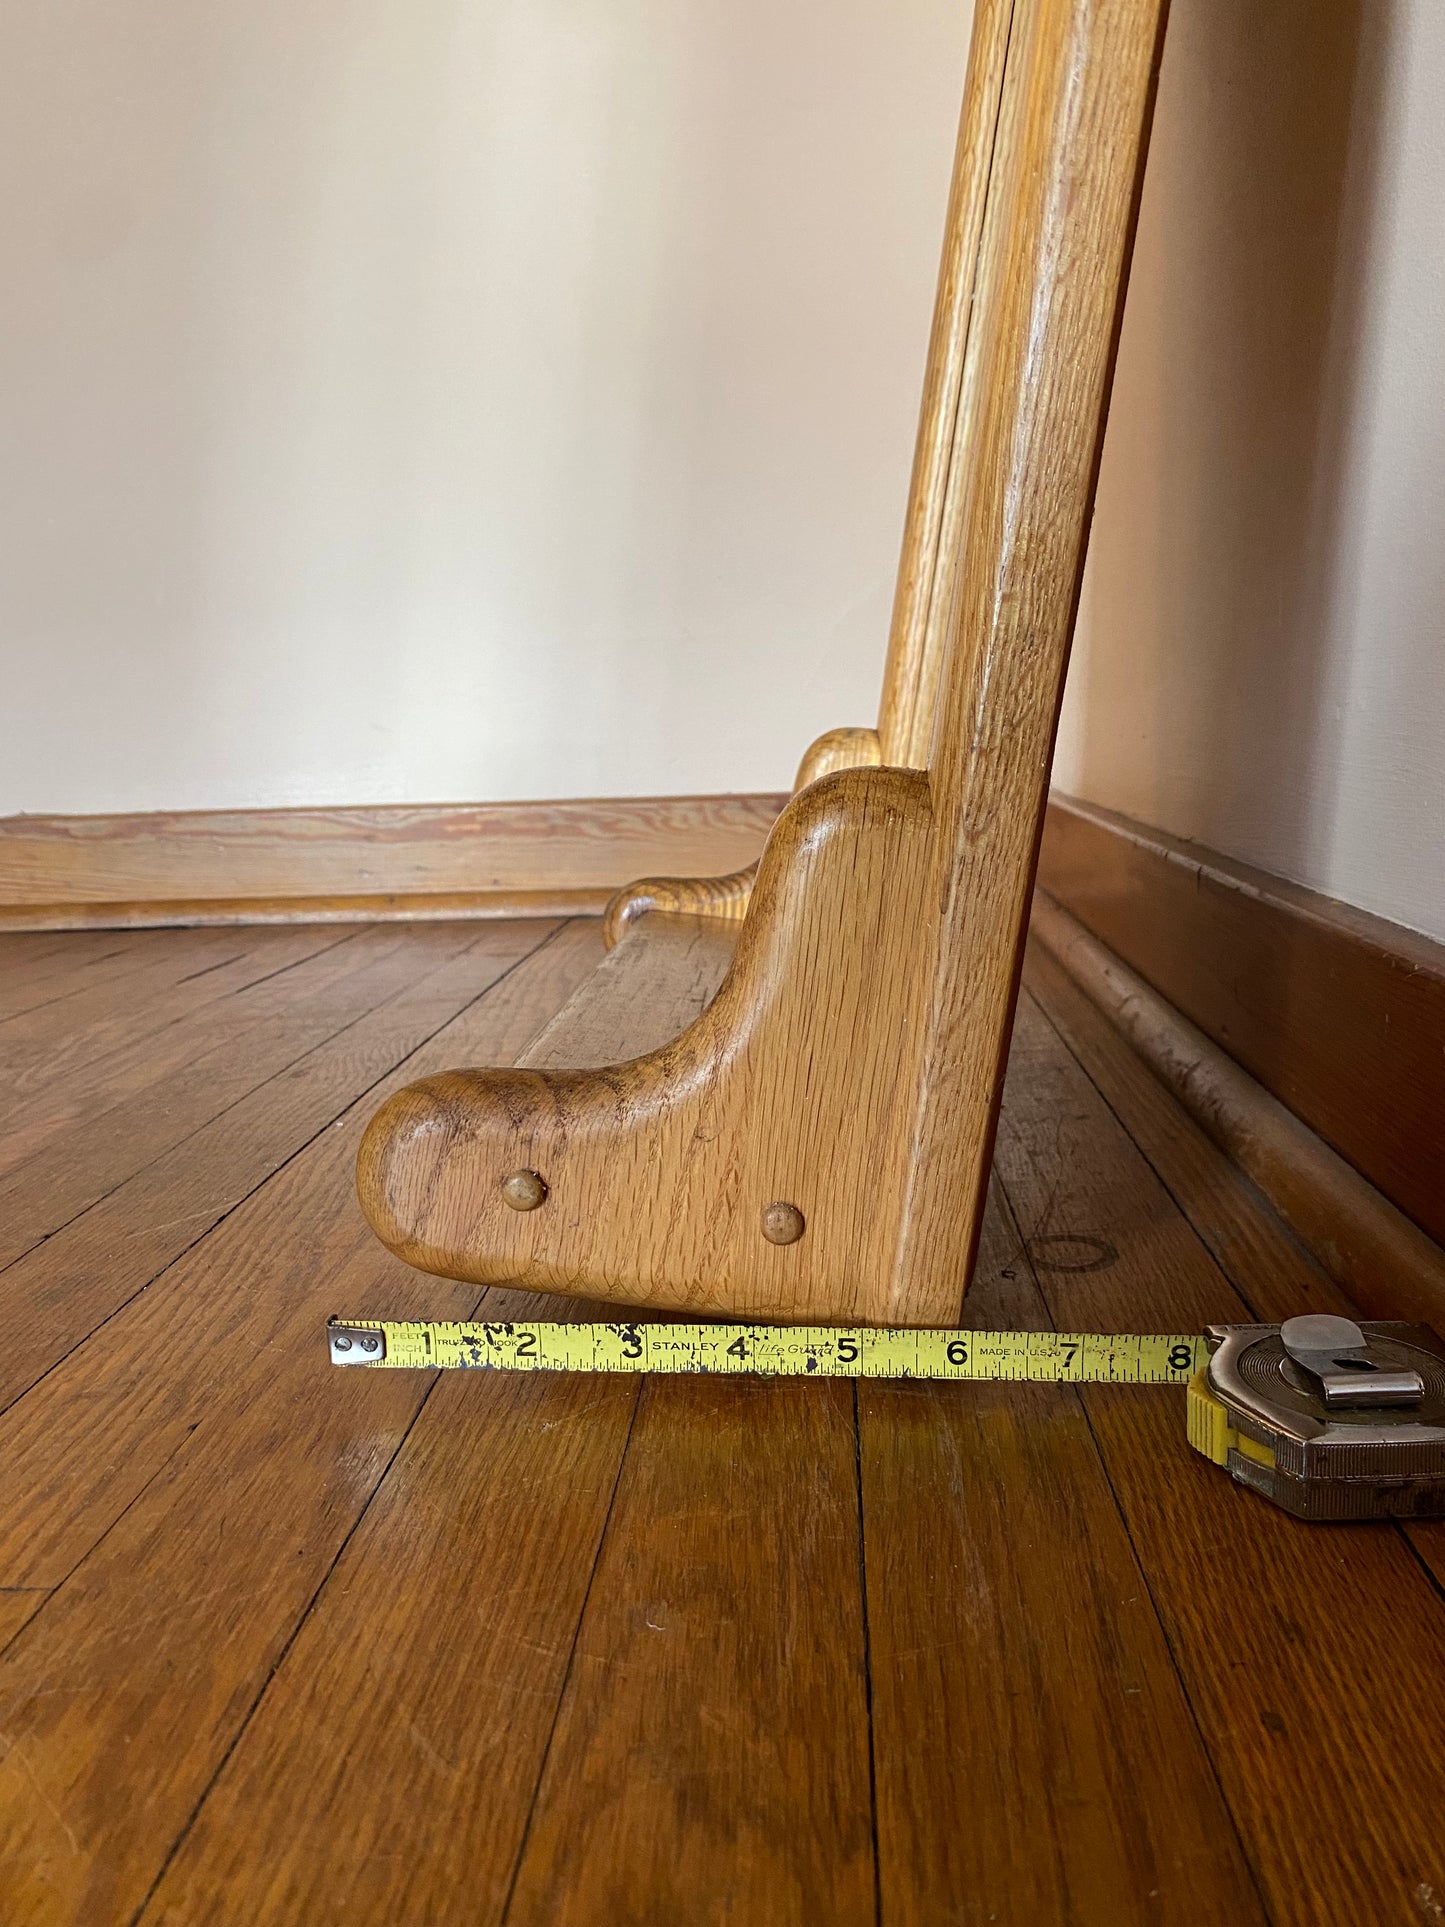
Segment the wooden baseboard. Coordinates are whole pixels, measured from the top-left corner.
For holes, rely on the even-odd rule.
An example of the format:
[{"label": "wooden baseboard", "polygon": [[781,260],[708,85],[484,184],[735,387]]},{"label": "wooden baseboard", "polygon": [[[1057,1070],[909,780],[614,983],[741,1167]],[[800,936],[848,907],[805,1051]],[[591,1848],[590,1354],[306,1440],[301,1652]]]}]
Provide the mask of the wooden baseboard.
[{"label": "wooden baseboard", "polygon": [[1056,796],[1049,804],[1039,875],[1039,885],[1101,942],[1438,1242],[1445,1235],[1445,948],[1407,929],[1085,803]]},{"label": "wooden baseboard", "polygon": [[755,861],[786,796],[758,794],[462,805],[135,814],[120,816],[18,816],[0,820],[0,930],[211,923],[576,914],[599,914],[616,888],[644,874],[720,874]]},{"label": "wooden baseboard", "polygon": [[1445,1330],[1445,1252],[1348,1163],[1041,890],[1034,898],[1031,933],[1131,1045],[1213,1141],[1253,1181],[1301,1243],[1366,1316],[1422,1320]]}]

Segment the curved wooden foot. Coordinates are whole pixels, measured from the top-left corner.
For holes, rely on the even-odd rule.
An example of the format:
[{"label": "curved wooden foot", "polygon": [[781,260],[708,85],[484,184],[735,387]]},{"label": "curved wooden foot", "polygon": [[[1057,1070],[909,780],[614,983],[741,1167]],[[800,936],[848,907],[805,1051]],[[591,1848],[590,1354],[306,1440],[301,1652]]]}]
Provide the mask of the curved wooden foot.
[{"label": "curved wooden foot", "polygon": [[[630,883],[617,892],[609,902],[602,922],[605,948],[611,949],[638,918],[653,911],[708,915],[734,921],[745,917],[759,866],[755,863],[735,872],[712,878],[651,877]],[[819,778],[847,768],[877,766],[883,761],[878,733],[874,728],[844,726],[827,731],[812,744],[801,761],[793,787],[794,796]]]},{"label": "curved wooden foot", "polygon": [[604,914],[602,931],[605,948],[612,949],[638,919],[654,911],[717,917],[729,921],[741,920],[746,914],[758,871],[757,862],[725,876],[701,878],[646,878],[630,883],[612,897]]},{"label": "curved wooden foot", "polygon": [[[733,966],[710,1007],[669,1046],[603,1072],[460,1071],[420,1082],[389,1100],[367,1130],[358,1163],[362,1204],[379,1236],[406,1262],[452,1277],[569,1291],[638,1306],[723,1310],[756,1319],[939,1325],[957,1319],[971,1251],[969,1186],[941,1168],[916,1169],[914,1117],[922,1091],[935,916],[925,914],[935,852],[928,780],[921,772],[848,770],[816,781],[789,804],[769,841]],[[919,1184],[948,1191],[965,1207],[924,1237]]]}]

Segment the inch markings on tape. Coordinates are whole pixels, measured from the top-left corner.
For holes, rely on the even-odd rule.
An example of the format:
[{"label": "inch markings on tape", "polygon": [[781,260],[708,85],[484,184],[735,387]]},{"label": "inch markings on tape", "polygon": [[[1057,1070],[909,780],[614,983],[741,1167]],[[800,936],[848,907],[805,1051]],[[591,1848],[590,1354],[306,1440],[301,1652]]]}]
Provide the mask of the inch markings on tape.
[{"label": "inch markings on tape", "polygon": [[702,1373],[867,1378],[1184,1385],[1209,1359],[1205,1338],[1179,1334],[1129,1335],[1010,1331],[920,1330],[687,1323],[425,1322],[331,1319],[327,1330],[333,1364],[386,1369],[458,1369],[648,1373]]}]

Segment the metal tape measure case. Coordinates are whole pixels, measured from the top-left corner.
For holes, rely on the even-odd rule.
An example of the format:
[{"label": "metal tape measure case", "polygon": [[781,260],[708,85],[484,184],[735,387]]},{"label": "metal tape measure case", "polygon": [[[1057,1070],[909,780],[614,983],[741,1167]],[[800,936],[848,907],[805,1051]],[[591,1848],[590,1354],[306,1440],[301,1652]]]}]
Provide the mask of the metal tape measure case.
[{"label": "metal tape measure case", "polygon": [[1445,1515],[1445,1343],[1427,1326],[1310,1315],[1277,1325],[1207,1326],[1213,1356],[1189,1384],[1188,1435],[1191,1444],[1237,1479],[1302,1519],[1319,1521],[1417,1517]]}]

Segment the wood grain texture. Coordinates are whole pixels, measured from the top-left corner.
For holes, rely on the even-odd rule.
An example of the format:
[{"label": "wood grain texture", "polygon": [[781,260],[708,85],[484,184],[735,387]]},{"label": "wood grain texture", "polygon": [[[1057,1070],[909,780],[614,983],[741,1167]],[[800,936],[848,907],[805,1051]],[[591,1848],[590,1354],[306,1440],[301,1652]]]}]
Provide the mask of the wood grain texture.
[{"label": "wood grain texture", "polygon": [[1045,894],[1036,895],[1032,926],[1039,940],[1119,1028],[1186,1109],[1269,1198],[1276,1211],[1366,1316],[1408,1318],[1445,1326],[1445,1253],[1290,1111],[1286,1109]]},{"label": "wood grain texture", "polygon": [[[478,942],[478,931],[431,927],[432,942],[386,928],[361,930],[203,1011],[189,1036],[190,1051],[175,1065],[169,1039],[158,1055],[157,1075],[138,1082],[126,1076],[117,1090],[104,1076],[92,1089],[86,1108],[0,1177],[0,1266],[10,1262],[271,1080],[304,1060],[310,1051]],[[503,934],[498,949],[518,941]]]},{"label": "wood grain texture", "polygon": [[[501,1920],[638,1397],[638,1381],[542,1376],[485,1382],[457,1377],[439,1383],[335,1568],[141,1920],[190,1927],[225,1916],[232,1920],[432,1927],[442,1917],[487,1927]],[[480,1316],[530,1316],[534,1303],[518,1293],[488,1292]],[[341,1813],[348,1851],[335,1852]]]},{"label": "wood grain texture", "polygon": [[[469,1923],[499,1922],[509,1895],[637,1402],[640,1382],[545,1379],[529,1382],[452,1379],[438,1386],[227,1770],[144,1918],[195,1923],[216,1891],[258,1919],[276,1911],[317,1921],[432,1921],[438,1884],[466,1893]],[[712,997],[730,961],[737,926],[655,915],[646,926],[656,971],[638,974],[633,942],[605,959],[543,1026],[522,1055],[527,1064],[606,1062],[688,1022]],[[501,1290],[486,1294],[477,1316],[566,1316],[570,1306]],[[360,1849],[338,1867],[331,1853],[338,1804],[346,1805]],[[433,1877],[418,1884],[406,1859],[388,1848],[399,1828],[425,1852]],[[473,1770],[486,1773],[487,1799],[469,1800],[469,1823],[457,1826],[458,1772],[471,1787]],[[377,1779],[377,1754],[409,1761],[405,1775]],[[360,1647],[371,1655],[363,1691],[348,1691]],[[323,1781],[313,1768],[319,1747],[336,1767]]]},{"label": "wood grain texture", "polygon": [[49,1596],[47,1589],[0,1589],[0,1651],[35,1614]]},{"label": "wood grain texture", "polygon": [[[603,939],[611,949],[639,918],[655,911],[686,914],[739,921],[746,915],[757,873],[756,861],[728,874],[710,877],[647,877],[629,884],[612,896],[603,915]],[[812,744],[801,761],[793,787],[793,795],[821,777],[846,768],[879,766],[882,759],[876,730],[844,726],[830,730]]]},{"label": "wood grain texture", "polygon": [[[19,1152],[0,1180],[0,1264],[8,1264],[112,1189],[301,1057],[307,1049],[404,987],[407,970],[423,972],[468,948],[468,933],[440,932],[441,942],[413,943],[397,933],[368,931],[327,947],[189,1017],[159,1025],[146,1042],[76,1073],[86,1092],[84,1100],[70,1100],[66,1071],[57,1068],[19,1117]],[[88,1046],[84,1035],[71,1036],[63,1006],[51,1012],[58,1029],[57,1064]],[[159,1020],[166,1014],[166,995],[153,998]],[[144,993],[127,986],[126,1002]]]},{"label": "wood grain texture", "polygon": [[[1204,1917],[1261,1923],[1266,1920],[1075,1389],[1049,1386],[952,1386],[860,1381],[858,1395],[881,1887],[895,1927],[929,1927],[943,1919],[1025,1927],[1055,1920],[1193,1924]],[[994,1188],[965,1322],[974,1328],[1049,1329],[1049,1321],[1000,1190]]]},{"label": "wood grain texture", "polygon": [[774,1922],[779,1927],[872,1927],[876,1904],[852,1387],[841,1382],[646,1380],[506,1917],[513,1927],[591,1927],[596,1920],[665,1923],[694,1918],[698,1894],[708,1894],[708,1918]]},{"label": "wood grain texture", "polygon": [[[0,1315],[10,1336],[0,1363],[0,1407],[4,1407],[170,1265],[328,1126],[356,1095],[378,1083],[545,939],[555,925],[524,923],[482,928],[459,942],[453,931],[415,931],[400,955],[386,956],[354,982],[290,986],[297,1015],[270,1019],[285,1055],[268,1065],[262,1040],[248,1039],[260,1073],[252,1089],[175,1136],[160,1154],[144,1158],[123,1176],[117,1166],[175,1130],[176,1097],[168,1079],[148,1094],[150,1101],[121,1108],[117,1126],[86,1146],[75,1185],[67,1184],[64,1157],[35,1159],[0,1190],[0,1201],[35,1240],[23,1256],[0,1270]],[[39,1238],[34,1231],[60,1208],[69,1215]]]},{"label": "wood grain texture", "polygon": [[102,921],[117,925],[375,918],[597,913],[627,877],[657,871],[721,873],[754,860],[785,798],[761,795],[602,799],[528,803],[177,813],[81,817],[20,816],[0,820],[0,926],[49,929]]},{"label": "wood grain texture", "polygon": [[[1325,1918],[1407,1922],[1422,1918],[1421,1896],[1445,1894],[1445,1707],[1421,1686],[1445,1665],[1445,1610],[1426,1570],[1395,1528],[1311,1528],[1233,1486],[1186,1445],[1175,1403],[1152,1393],[1095,1385],[1080,1390],[1119,1504],[1272,1923],[1312,1927]],[[1188,1329],[1249,1318],[1248,1308],[1173,1206],[1167,1192],[1031,997],[1020,1003],[997,1165],[1052,1320],[1060,1328],[1094,1330]],[[1386,1732],[1378,1726],[1378,1707],[1394,1708]]]},{"label": "wood grain texture", "polygon": [[1435,1239],[1445,1241],[1445,1048],[1445,949],[1417,933],[1089,804],[1055,796],[1049,810],[1039,881],[1068,911]]},{"label": "wood grain texture", "polygon": [[976,0],[969,60],[957,139],[903,539],[877,723],[883,763],[924,769],[931,763],[958,542],[962,527],[960,493],[965,483],[982,356],[982,329],[972,325],[985,306],[983,227],[993,172],[1006,65],[1015,11],[1014,0]]},{"label": "wood grain texture", "polygon": [[152,968],[142,980],[129,979],[122,997],[101,997],[94,1025],[81,1018],[82,998],[67,999],[52,1015],[61,1019],[36,1063],[16,1068],[10,1091],[0,1101],[0,1169],[13,1169],[70,1131],[85,1126],[101,1112],[203,1056],[224,1034],[273,1007],[275,987],[290,969],[324,953],[346,933],[304,928],[272,932],[206,933],[188,976]]},{"label": "wood grain texture", "polygon": [[603,939],[609,949],[614,947],[641,918],[655,912],[700,916],[740,923],[747,913],[757,875],[756,863],[725,875],[708,877],[646,877],[631,882],[609,900],[603,916]]},{"label": "wood grain texture", "polygon": [[1356,1316],[1359,1310],[1275,1214],[1262,1193],[1187,1112],[1043,944],[1031,940],[1026,957],[1023,984],[1142,1153],[1248,1309],[1258,1320],[1275,1322],[1306,1311]]},{"label": "wood grain texture", "polygon": [[[36,1585],[35,1570],[52,1571],[57,1589],[0,1659],[0,1884],[10,1920],[94,1924],[130,1921],[139,1909],[416,1415],[429,1385],[403,1376],[394,1387],[326,1371],[316,1335],[335,1304],[410,1309],[412,1315],[469,1315],[478,1294],[418,1278],[389,1262],[359,1224],[345,1178],[365,1109],[363,1098],[163,1279],[109,1321],[103,1344],[81,1348],[5,1418],[7,1479],[0,1493],[0,1583]],[[513,1049],[597,957],[595,928],[539,948],[426,1046],[419,1061],[460,1048]]]},{"label": "wood grain texture", "polygon": [[90,982],[115,981],[144,964],[149,946],[158,940],[145,934],[105,930],[88,933],[82,937],[34,932],[0,938],[0,1020],[34,1009],[85,988]]},{"label": "wood grain texture", "polygon": [[0,1061],[6,1084],[0,1099],[0,1130],[20,1120],[31,1124],[53,1086],[63,1085],[67,1106],[83,1092],[104,1092],[106,1079],[130,1061],[147,1064],[181,1031],[202,1037],[217,1013],[264,998],[268,984],[295,967],[304,966],[344,942],[350,931],[307,928],[274,932],[202,932],[195,957],[163,968],[158,961],[131,975],[123,985],[102,981],[50,1005],[19,1013],[0,1023]]},{"label": "wood grain texture", "polygon": [[[1065,1044],[1089,1076],[1255,1318],[1278,1322],[1303,1310],[1357,1317],[1361,1308],[1343,1292],[1318,1259],[1291,1234],[1261,1192],[1173,1098],[1113,1024],[1044,947],[1030,945],[1024,980]],[[1411,1521],[1400,1528],[1445,1591],[1445,1521]]]},{"label": "wood grain texture", "polygon": [[[375,1088],[360,1089],[338,1118],[142,1291],[131,1294],[105,1321],[103,1342],[68,1350],[29,1393],[0,1417],[0,1456],[8,1470],[0,1498],[0,1585],[57,1583],[146,1487],[205,1411],[207,1379],[179,1368],[193,1350],[221,1356],[260,1328],[267,1346],[310,1352],[318,1318],[345,1300],[345,1280],[360,1279],[379,1310],[390,1285],[419,1283],[373,1250],[349,1189],[349,1167]],[[594,925],[565,931],[476,1000],[458,983],[451,1018],[378,1087],[383,1091],[451,1049],[496,1039],[514,1055],[536,1029],[538,993],[556,1003],[588,972],[599,951]],[[345,1279],[334,1301],[326,1281],[333,1272]],[[156,1372],[157,1358],[171,1360],[172,1369]],[[449,1292],[437,1305],[460,1302]]]},{"label": "wood grain texture", "polygon": [[[425,1842],[433,1875],[464,1881],[471,1920],[500,1919],[543,1758],[549,1759],[506,1918],[677,1920],[701,1888],[745,1918],[871,1920],[874,1894],[851,1391],[835,1385],[822,1405],[800,1386],[649,1386],[608,1528],[622,1563],[603,1562],[587,1587],[602,1512],[612,1496],[636,1383],[488,1387],[453,1379],[430,1405],[145,1919],[195,1922],[217,1890],[249,1912],[300,1910],[309,1919],[432,1919],[436,1894],[386,1850],[389,1828]],[[636,998],[632,940],[606,962],[598,994],[573,999],[527,1053],[529,1059],[607,1057],[657,1023],[676,1027],[716,989],[735,932],[651,919],[648,928],[672,940],[669,989]],[[454,1822],[456,1772],[494,1762],[502,1745],[506,1762],[464,1828]],[[338,1800],[354,1814],[359,1850],[338,1870],[327,1855]],[[403,1786],[382,1786],[368,1765],[377,1746],[415,1756]],[[435,1586],[414,1588],[416,1533],[426,1534]],[[373,1655],[366,1692],[345,1691],[359,1645]],[[727,1591],[736,1643],[716,1638],[718,1588]],[[488,1315],[529,1315],[528,1300],[491,1294]],[[317,1782],[316,1748],[339,1763],[342,1779]],[[620,1744],[635,1764],[623,1777],[606,1767]],[[418,1694],[386,1687],[415,1677],[433,1682]],[[565,1679],[571,1682],[553,1735],[552,1716]],[[494,1574],[494,1593],[478,1592],[478,1573]],[[358,1624],[358,1594],[377,1606]]]},{"label": "wood grain texture", "polygon": [[170,898],[61,905],[0,906],[0,927],[24,933],[93,931],[102,933],[190,928],[214,928],[433,921],[503,920],[601,915],[612,894],[606,886],[590,889],[547,889],[328,895],[276,895],[225,898]]},{"label": "wood grain texture", "polygon": [[[653,1308],[729,1310],[757,1318],[935,1325],[956,1320],[977,1236],[1054,728],[1078,590],[1161,27],[1157,0],[1029,0],[1015,11],[985,227],[986,346],[956,499],[965,522],[935,757],[929,770],[845,769],[795,795],[769,837],[731,971],[710,1008],[671,1045],[601,1074],[459,1072],[404,1093],[379,1115],[362,1148],[362,1201],[381,1238],[411,1264],[484,1284],[507,1280]],[[550,1187],[546,1206],[523,1215],[507,1209],[499,1185],[515,1169],[536,1170]],[[761,1236],[761,1212],[780,1200],[804,1214],[804,1237],[781,1247]],[[631,1199],[645,1185],[654,1209],[641,1216]]]}]

